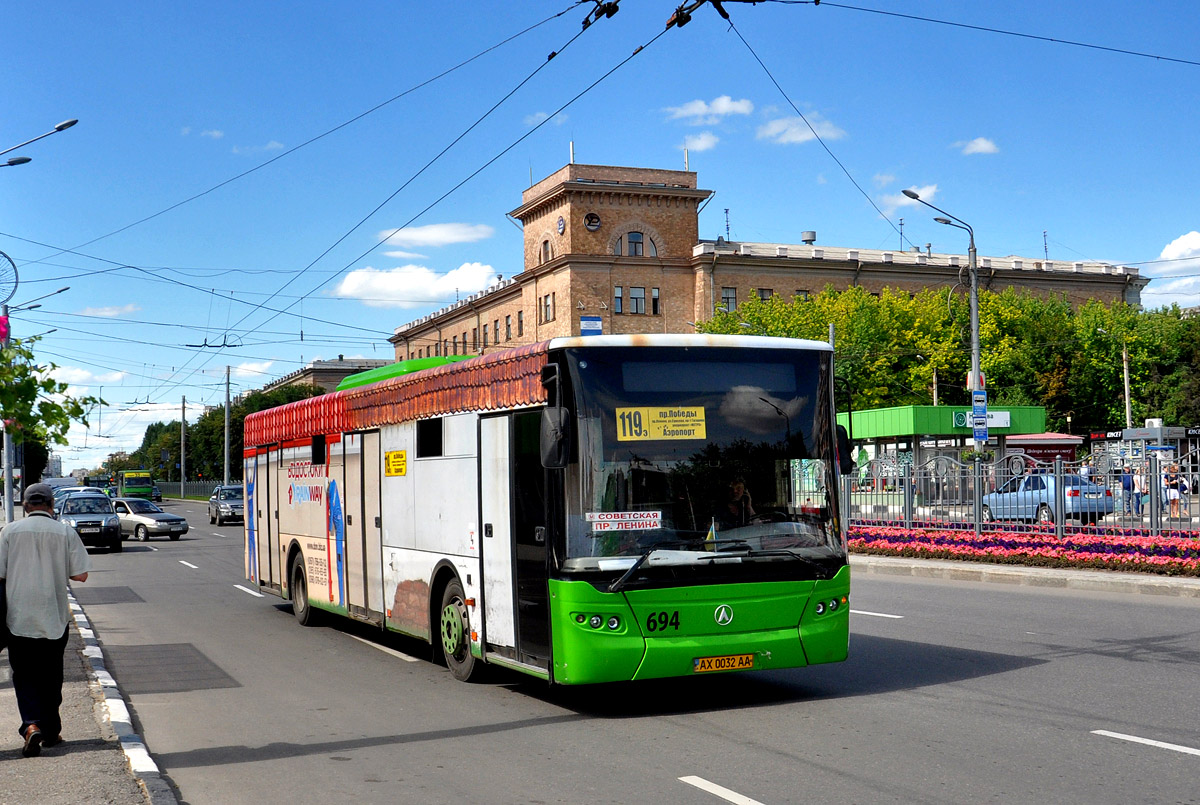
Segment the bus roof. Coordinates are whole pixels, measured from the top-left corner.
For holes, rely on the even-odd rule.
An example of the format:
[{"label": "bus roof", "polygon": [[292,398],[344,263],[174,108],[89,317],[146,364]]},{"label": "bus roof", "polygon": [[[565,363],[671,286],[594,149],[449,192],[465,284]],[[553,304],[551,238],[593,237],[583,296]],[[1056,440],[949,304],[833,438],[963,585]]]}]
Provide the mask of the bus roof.
[{"label": "bus roof", "polygon": [[735,335],[681,334],[640,334],[557,338],[393,376],[379,381],[294,402],[248,415],[244,422],[244,448],[249,454],[261,446],[299,442],[321,434],[344,433],[456,412],[496,410],[546,404],[547,394],[540,377],[551,350],[570,348],[671,347],[721,347],[832,352],[832,347],[826,342],[787,338]]},{"label": "bus roof", "polygon": [[748,335],[697,334],[647,334],[574,336],[551,339],[548,344],[549,349],[589,347],[625,347],[640,346],[663,347],[712,347],[778,349],[798,349],[824,351],[833,351],[828,342],[804,339]]}]

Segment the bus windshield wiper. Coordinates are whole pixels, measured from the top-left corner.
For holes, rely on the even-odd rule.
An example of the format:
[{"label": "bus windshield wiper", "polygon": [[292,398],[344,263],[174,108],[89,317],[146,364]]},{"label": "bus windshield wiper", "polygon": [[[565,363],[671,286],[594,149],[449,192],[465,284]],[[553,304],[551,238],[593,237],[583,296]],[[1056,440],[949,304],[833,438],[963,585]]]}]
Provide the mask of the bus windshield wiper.
[{"label": "bus windshield wiper", "polygon": [[793,558],[822,572],[821,579],[827,579],[832,578],[828,569],[823,565],[791,549],[785,548],[779,548],[775,549],[766,549],[750,550],[750,557],[761,556],[785,556]]},{"label": "bus windshield wiper", "polygon": [[610,584],[608,588],[608,593],[618,592],[625,584],[640,568],[650,557],[655,552],[661,549],[661,546],[655,546],[644,552],[624,574]]}]

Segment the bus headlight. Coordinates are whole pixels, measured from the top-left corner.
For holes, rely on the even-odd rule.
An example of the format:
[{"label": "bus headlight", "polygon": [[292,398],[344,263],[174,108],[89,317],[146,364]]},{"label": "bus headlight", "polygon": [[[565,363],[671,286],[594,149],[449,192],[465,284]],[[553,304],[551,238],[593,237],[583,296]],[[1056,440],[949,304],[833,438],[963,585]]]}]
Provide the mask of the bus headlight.
[{"label": "bus headlight", "polygon": [[592,615],[589,621],[589,624],[592,628],[597,629],[601,627],[603,620],[600,615]]},{"label": "bus headlight", "polygon": [[610,616],[607,621],[607,627],[611,630],[617,630],[620,626],[620,621],[619,617],[615,616]]},{"label": "bus headlight", "polygon": [[826,607],[824,602],[817,602],[815,606],[815,612],[818,616],[824,614]]}]

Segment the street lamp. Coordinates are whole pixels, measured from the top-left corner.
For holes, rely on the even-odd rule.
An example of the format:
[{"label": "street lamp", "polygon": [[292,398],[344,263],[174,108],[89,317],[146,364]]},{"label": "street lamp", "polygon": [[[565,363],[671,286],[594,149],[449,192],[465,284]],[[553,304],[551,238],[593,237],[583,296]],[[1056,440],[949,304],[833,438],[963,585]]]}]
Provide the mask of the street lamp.
[{"label": "street lamp", "polygon": [[[52,130],[43,134],[6,149],[0,152],[0,156],[25,146],[56,133],[67,129],[78,123],[78,119],[71,119],[57,124]],[[19,157],[16,159],[22,159],[27,163],[29,158]],[[21,161],[13,164],[23,164]]]},{"label": "street lamp", "polygon": [[[969,235],[969,268],[970,290],[969,295],[971,335],[971,376],[968,386],[969,390],[975,391],[980,381],[980,358],[978,292],[978,276],[976,264],[976,250],[973,229],[969,224],[924,200],[913,190],[903,189],[904,195],[941,213],[947,217],[934,217],[935,222],[965,230]],[[979,440],[975,440],[974,452],[979,453],[984,450],[985,444]]]},{"label": "street lamp", "polygon": [[28,157],[19,156],[10,158],[5,163],[0,163],[0,167],[15,166],[25,164],[32,160]]}]

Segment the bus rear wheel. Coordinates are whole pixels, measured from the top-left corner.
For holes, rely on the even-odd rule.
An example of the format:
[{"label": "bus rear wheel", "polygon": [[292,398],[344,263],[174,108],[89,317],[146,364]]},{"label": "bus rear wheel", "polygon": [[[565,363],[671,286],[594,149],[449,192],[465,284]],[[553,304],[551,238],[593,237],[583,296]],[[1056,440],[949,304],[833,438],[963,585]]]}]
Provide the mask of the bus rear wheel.
[{"label": "bus rear wheel", "polygon": [[439,631],[441,638],[441,647],[447,666],[455,678],[461,681],[467,681],[476,673],[478,664],[470,649],[470,624],[463,589],[458,579],[452,579],[443,591],[439,622]]},{"label": "bus rear wheel", "polygon": [[316,624],[317,617],[308,597],[306,574],[302,555],[297,553],[292,560],[290,572],[290,594],[293,606],[293,612],[299,624],[303,626],[312,626]]}]

